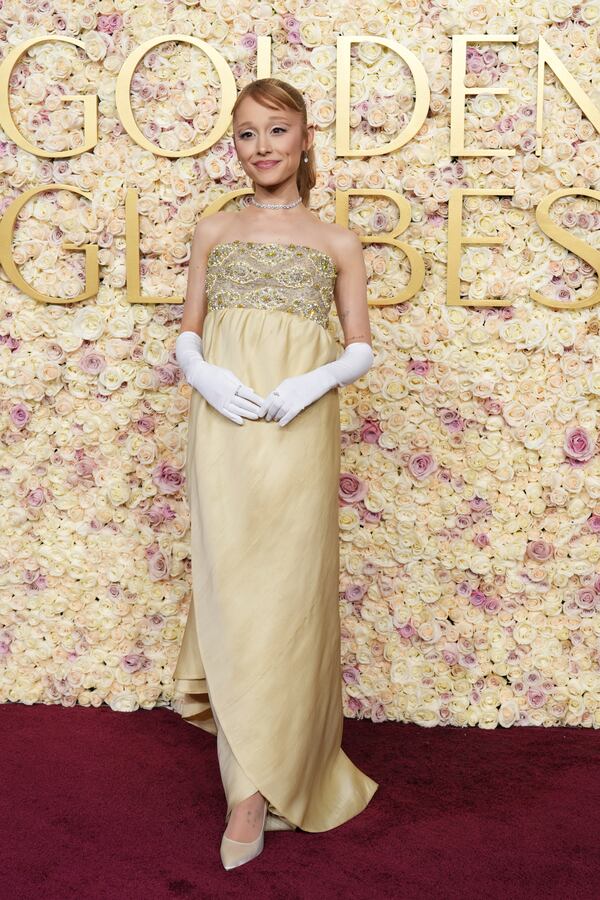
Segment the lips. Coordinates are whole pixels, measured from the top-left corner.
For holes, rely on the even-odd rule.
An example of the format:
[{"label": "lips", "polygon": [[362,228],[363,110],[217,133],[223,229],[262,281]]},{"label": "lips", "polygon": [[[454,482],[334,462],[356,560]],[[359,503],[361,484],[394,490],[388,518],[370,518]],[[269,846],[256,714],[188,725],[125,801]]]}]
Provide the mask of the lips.
[{"label": "lips", "polygon": [[261,162],[254,163],[257,168],[265,169],[269,169],[276,165],[280,161],[261,161]]}]

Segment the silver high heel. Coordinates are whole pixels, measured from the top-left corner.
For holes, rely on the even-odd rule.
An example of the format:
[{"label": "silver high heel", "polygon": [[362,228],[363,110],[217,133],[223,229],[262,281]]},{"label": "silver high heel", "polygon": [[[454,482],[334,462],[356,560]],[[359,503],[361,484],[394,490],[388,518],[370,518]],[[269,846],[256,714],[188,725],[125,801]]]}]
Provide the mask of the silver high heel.
[{"label": "silver high heel", "polygon": [[222,862],[225,869],[229,870],[250,861],[262,852],[264,845],[264,832],[268,803],[265,797],[264,803],[263,820],[260,833],[254,841],[248,842],[242,842],[231,839],[224,834],[221,841],[220,852]]}]

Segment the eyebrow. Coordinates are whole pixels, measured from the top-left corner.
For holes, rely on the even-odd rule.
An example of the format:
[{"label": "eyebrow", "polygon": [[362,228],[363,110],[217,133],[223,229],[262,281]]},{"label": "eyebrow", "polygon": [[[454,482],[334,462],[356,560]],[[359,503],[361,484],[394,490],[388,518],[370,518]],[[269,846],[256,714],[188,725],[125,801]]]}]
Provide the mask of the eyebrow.
[{"label": "eyebrow", "polygon": [[[286,119],[286,114],[282,112],[278,114],[269,116],[267,121],[271,121],[276,119],[290,121]],[[247,121],[240,123],[235,127],[240,128],[245,127],[253,123]]]}]

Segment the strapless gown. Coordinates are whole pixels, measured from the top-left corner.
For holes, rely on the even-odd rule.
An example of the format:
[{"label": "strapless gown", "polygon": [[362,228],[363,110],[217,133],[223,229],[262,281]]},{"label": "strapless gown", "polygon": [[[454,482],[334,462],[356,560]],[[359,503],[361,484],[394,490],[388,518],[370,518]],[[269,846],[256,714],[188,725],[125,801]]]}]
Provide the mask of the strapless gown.
[{"label": "strapless gown", "polygon": [[[332,389],[284,426],[262,418],[239,425],[220,414],[194,389],[191,398],[186,466],[187,492],[191,518],[192,597],[175,671],[175,708],[187,721],[217,736],[218,759],[227,802],[226,821],[236,803],[258,790],[268,801],[268,812],[307,832],[319,832],[335,828],[363,810],[379,785],[356,767],[341,748],[343,721],[339,607],[339,518],[340,427],[338,389]],[[202,332],[205,360],[231,370],[264,398],[285,377],[299,375],[337,358],[337,346],[327,328],[336,275],[335,263],[325,252],[302,245],[233,241],[215,245],[209,255],[206,278],[208,309]]]}]

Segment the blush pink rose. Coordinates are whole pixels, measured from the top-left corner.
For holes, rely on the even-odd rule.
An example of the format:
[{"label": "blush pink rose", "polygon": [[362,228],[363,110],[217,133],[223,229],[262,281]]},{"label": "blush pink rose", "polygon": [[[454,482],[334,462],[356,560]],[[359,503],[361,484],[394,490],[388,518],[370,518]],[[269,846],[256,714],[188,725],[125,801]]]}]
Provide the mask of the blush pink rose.
[{"label": "blush pink rose", "polygon": [[121,15],[117,13],[113,13],[109,15],[99,15],[97,22],[97,28],[98,32],[111,35],[122,28],[123,24],[123,20]]},{"label": "blush pink rose", "polygon": [[18,403],[11,407],[9,415],[12,423],[19,429],[25,427],[29,422],[31,418],[31,413],[28,407],[22,403]]},{"label": "blush pink rose", "polygon": [[580,609],[587,610],[594,610],[599,600],[597,592],[590,588],[581,588],[576,595],[575,602]]},{"label": "blush pink rose", "polygon": [[407,639],[411,638],[416,634],[416,630],[414,626],[410,622],[403,625],[398,628],[398,633],[403,637]]},{"label": "blush pink rose", "polygon": [[172,494],[176,493],[181,489],[184,479],[182,472],[169,463],[164,462],[156,466],[152,475],[152,480],[163,493],[168,494]]},{"label": "blush pink rose", "polygon": [[346,505],[359,502],[367,496],[368,490],[367,484],[352,473],[341,473],[339,481],[339,499]]},{"label": "blush pink rose", "polygon": [[366,443],[376,444],[381,436],[382,431],[377,422],[371,420],[367,420],[360,431],[361,440]]},{"label": "blush pink rose", "polygon": [[366,593],[366,589],[364,585],[354,583],[347,586],[343,595],[347,602],[356,603],[361,601]]},{"label": "blush pink rose", "polygon": [[498,597],[494,596],[491,596],[486,598],[484,605],[485,611],[491,613],[497,612],[501,607],[501,603]]},{"label": "blush pink rose", "polygon": [[410,359],[407,366],[407,371],[413,373],[420,375],[426,375],[430,372],[431,365],[429,361],[425,359]]},{"label": "blush pink rose", "polygon": [[146,662],[150,661],[141,654],[136,654],[132,653],[126,655],[121,658],[121,666],[126,672],[135,673],[147,667]]},{"label": "blush pink rose", "polygon": [[135,424],[139,432],[143,434],[146,434],[154,431],[155,427],[155,421],[153,416],[147,415],[143,415],[138,418]]},{"label": "blush pink rose", "polygon": [[472,606],[478,607],[483,606],[487,599],[486,594],[478,589],[473,589],[470,594],[469,599]]},{"label": "blush pink rose", "polygon": [[552,543],[544,540],[533,540],[528,542],[526,549],[526,554],[528,558],[538,562],[543,562],[553,557],[554,553],[554,547]]},{"label": "blush pink rose", "polygon": [[377,524],[381,521],[382,515],[381,511],[376,512],[366,509],[362,504],[359,510],[360,510],[360,518],[361,522],[368,524]]},{"label": "blush pink rose", "polygon": [[154,371],[158,377],[159,387],[170,386],[176,384],[179,377],[179,373],[180,371],[178,366],[168,365],[164,365],[160,366],[155,366]]},{"label": "blush pink rose", "polygon": [[89,351],[82,355],[82,356],[79,360],[79,365],[82,371],[88,374],[94,375],[103,371],[106,367],[106,362],[103,355],[95,351]]},{"label": "blush pink rose", "polygon": [[408,461],[408,470],[417,479],[421,480],[431,475],[436,470],[437,465],[431,453],[425,452],[418,452],[411,455]]},{"label": "blush pink rose", "polygon": [[356,667],[352,666],[346,666],[343,670],[342,675],[343,681],[347,684],[354,684],[358,682],[360,678],[360,672]]},{"label": "blush pink rose", "polygon": [[27,505],[31,507],[38,508],[42,506],[45,502],[45,497],[43,488],[39,487],[30,491],[27,496]]},{"label": "blush pink rose", "polygon": [[448,665],[452,666],[457,664],[458,660],[458,653],[455,645],[447,645],[442,651],[442,656],[444,660]]},{"label": "blush pink rose", "polygon": [[363,711],[364,705],[360,699],[353,697],[349,697],[347,701],[349,709],[353,712],[357,712]]},{"label": "blush pink rose", "polygon": [[159,581],[168,577],[170,572],[169,560],[162,550],[160,550],[148,557],[148,570],[149,576],[152,581]]},{"label": "blush pink rose", "polygon": [[587,462],[594,454],[594,446],[586,430],[579,425],[568,430],[565,436],[563,447],[565,454],[569,457],[569,461],[581,464]]},{"label": "blush pink rose", "polygon": [[530,706],[534,708],[539,708],[543,706],[546,701],[546,697],[545,693],[541,690],[536,688],[530,688],[527,692],[527,698]]}]

